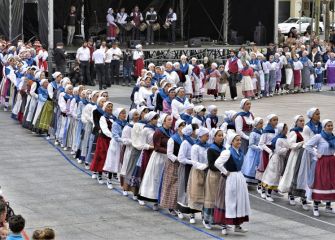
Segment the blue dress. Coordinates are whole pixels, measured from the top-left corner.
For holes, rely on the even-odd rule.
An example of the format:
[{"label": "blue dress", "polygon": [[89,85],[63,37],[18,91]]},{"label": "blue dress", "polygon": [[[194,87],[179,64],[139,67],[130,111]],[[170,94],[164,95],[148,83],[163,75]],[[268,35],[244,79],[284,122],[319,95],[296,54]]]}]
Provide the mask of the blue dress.
[{"label": "blue dress", "polygon": [[258,146],[260,140],[261,134],[252,131],[249,137],[249,144],[247,153],[245,157],[243,165],[241,170],[247,181],[248,182],[253,182],[257,183],[258,182],[255,178],[257,168],[259,164],[260,160],[261,149]]}]

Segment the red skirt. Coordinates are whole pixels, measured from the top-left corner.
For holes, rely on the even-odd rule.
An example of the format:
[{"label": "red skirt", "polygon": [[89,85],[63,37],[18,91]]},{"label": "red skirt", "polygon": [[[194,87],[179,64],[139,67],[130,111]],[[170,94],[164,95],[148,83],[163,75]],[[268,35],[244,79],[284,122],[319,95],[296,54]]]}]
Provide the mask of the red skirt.
[{"label": "red skirt", "polygon": [[208,95],[217,95],[218,92],[217,89],[208,89],[207,92]]},{"label": "red skirt", "polygon": [[142,180],[147,167],[149,161],[152,153],[153,151],[153,149],[149,149],[151,150],[143,150],[142,159],[140,173],[140,177]]},{"label": "red skirt", "polygon": [[117,34],[116,33],[116,28],[117,30],[116,26],[112,25],[110,25],[109,27],[108,25],[107,37],[114,38],[115,38]]},{"label": "red skirt", "polygon": [[247,216],[235,218],[226,218],[225,215],[225,210],[217,208],[215,208],[214,211],[214,220],[215,224],[220,225],[218,224],[227,225],[240,225],[245,222],[247,222],[249,221],[249,217]]},{"label": "red skirt", "polygon": [[259,166],[258,169],[259,172],[264,172],[269,162],[269,153],[263,150],[262,153],[261,161]]},{"label": "red skirt", "polygon": [[299,70],[295,70],[293,71],[294,81],[294,87],[300,87],[301,85],[301,71]]},{"label": "red skirt", "polygon": [[137,77],[141,76],[141,72],[144,67],[144,61],[141,57],[139,60],[138,58],[135,62],[135,68],[134,75]]},{"label": "red skirt", "polygon": [[317,161],[315,169],[315,176],[313,185],[312,190],[312,199],[321,201],[322,200],[335,200],[335,156],[323,156]]},{"label": "red skirt", "polygon": [[90,165],[90,170],[94,172],[103,172],[103,169],[105,162],[110,142],[111,139],[107,137],[98,135],[100,136],[98,138],[97,140],[96,147],[93,160],[91,166]]}]

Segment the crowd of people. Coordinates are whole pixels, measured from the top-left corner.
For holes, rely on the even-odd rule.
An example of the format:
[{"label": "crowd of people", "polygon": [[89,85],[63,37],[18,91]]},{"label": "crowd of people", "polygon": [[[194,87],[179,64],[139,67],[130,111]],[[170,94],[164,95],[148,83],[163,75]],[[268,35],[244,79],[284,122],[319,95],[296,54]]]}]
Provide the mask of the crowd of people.
[{"label": "crowd of people", "polygon": [[[263,54],[255,46],[250,53],[243,48],[238,51],[231,50],[229,58],[223,66],[209,61],[200,65],[195,57],[189,61],[184,54],[179,62],[168,62],[161,66],[150,64],[145,70],[140,46],[132,55],[141,55],[136,65],[137,80],[130,97],[132,104],[129,111],[124,108],[115,108],[106,90],[94,90],[81,85],[76,85],[59,71],[53,72],[51,83],[46,78],[47,72],[32,53],[37,51],[31,46],[21,43],[18,48],[10,46],[2,50],[1,61],[4,70],[1,85],[1,100],[5,110],[11,109],[11,117],[36,134],[45,134],[47,139],[71,154],[76,161],[92,173],[92,178],[112,190],[119,182],[125,197],[129,194],[142,206],[149,202],[153,202],[153,210],[167,209],[170,214],[182,218],[188,217],[191,224],[195,224],[195,213],[202,212],[202,224],[207,229],[212,229],[214,225],[220,226],[224,235],[230,230],[229,225],[234,225],[232,231],[246,233],[246,229],[240,226],[249,220],[250,208],[247,184],[257,184],[257,190],[261,197],[271,202],[273,192],[288,193],[289,204],[295,205],[298,197],[304,210],[309,210],[308,202],[313,201],[313,215],[319,217],[319,206],[322,201],[326,202],[326,212],[335,213],[330,202],[334,200],[335,139],[333,133],[333,123],[331,119],[320,120],[319,108],[308,109],[306,125],[303,114],[295,116],[291,123],[279,123],[280,116],[269,114],[265,119],[253,115],[251,109],[252,100],[277,94],[304,92],[314,90],[321,91],[324,80],[332,89],[335,85],[335,53],[323,53],[323,57],[328,56],[324,69],[315,57],[321,50],[313,46],[311,55],[302,44],[297,52],[288,48],[270,48]],[[206,107],[200,104],[205,93],[226,101],[228,88],[232,100],[237,100],[237,85],[241,81],[243,98],[238,111],[231,110],[224,112],[224,121],[219,120],[217,106],[213,105]],[[92,55],[97,64],[104,64],[106,50],[102,44]],[[77,53],[78,62],[89,61],[86,50],[82,49]],[[101,66],[100,75],[105,71]]]}]

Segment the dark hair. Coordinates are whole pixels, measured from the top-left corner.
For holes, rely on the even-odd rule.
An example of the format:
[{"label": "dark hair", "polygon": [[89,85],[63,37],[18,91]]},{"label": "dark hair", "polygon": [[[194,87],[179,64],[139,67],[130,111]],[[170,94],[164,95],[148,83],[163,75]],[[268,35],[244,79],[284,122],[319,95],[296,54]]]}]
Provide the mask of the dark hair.
[{"label": "dark hair", "polygon": [[15,234],[19,233],[24,229],[25,225],[25,219],[20,215],[15,215],[9,218],[9,227],[11,231]]},{"label": "dark hair", "polygon": [[55,234],[54,230],[49,228],[46,228],[42,230],[35,230],[32,237],[33,240],[51,240],[55,238]]},{"label": "dark hair", "polygon": [[194,131],[199,128],[198,124],[192,123],[191,125],[192,127],[193,132]]},{"label": "dark hair", "polygon": [[1,214],[6,211],[6,207],[7,205],[5,201],[1,198],[0,201],[0,214]]}]

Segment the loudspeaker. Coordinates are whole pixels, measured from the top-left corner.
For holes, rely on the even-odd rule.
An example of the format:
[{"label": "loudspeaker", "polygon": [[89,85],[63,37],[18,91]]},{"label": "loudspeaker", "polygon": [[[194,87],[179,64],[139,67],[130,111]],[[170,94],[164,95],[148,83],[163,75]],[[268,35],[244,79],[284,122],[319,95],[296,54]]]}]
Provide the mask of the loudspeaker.
[{"label": "loudspeaker", "polygon": [[139,40],[130,40],[129,43],[129,48],[134,49],[135,49],[136,45],[141,44],[141,41]]},{"label": "loudspeaker", "polygon": [[63,42],[63,30],[61,29],[54,29],[54,45],[55,47],[57,43],[62,42]]},{"label": "loudspeaker", "polygon": [[188,47],[201,47],[201,39],[197,38],[192,38],[188,40]]}]

